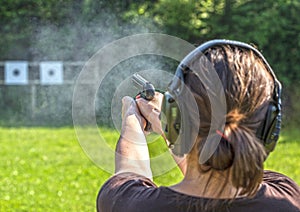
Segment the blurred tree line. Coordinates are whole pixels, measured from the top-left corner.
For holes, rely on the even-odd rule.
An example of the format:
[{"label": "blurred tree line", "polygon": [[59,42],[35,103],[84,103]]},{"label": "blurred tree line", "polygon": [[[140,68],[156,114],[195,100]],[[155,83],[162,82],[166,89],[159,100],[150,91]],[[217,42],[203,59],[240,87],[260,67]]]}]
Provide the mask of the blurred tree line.
[{"label": "blurred tree line", "polygon": [[[155,32],[164,33],[179,37],[197,45],[205,41],[216,38],[233,39],[251,43],[261,50],[271,65],[284,87],[283,99],[285,106],[285,118],[288,122],[299,123],[300,108],[299,104],[300,94],[299,84],[300,76],[297,72],[300,68],[300,0],[211,0],[126,0],[120,1],[112,0],[108,1],[76,0],[1,0],[0,7],[0,60],[26,60],[30,61],[51,60],[75,61],[80,60],[85,61],[90,57],[101,47],[107,43],[127,35],[146,32]],[[2,86],[0,93],[1,100],[0,104],[1,108],[9,107],[12,113],[18,112],[26,114],[27,108],[24,109],[24,100],[15,97],[19,95],[13,89],[8,96],[7,89]]]}]

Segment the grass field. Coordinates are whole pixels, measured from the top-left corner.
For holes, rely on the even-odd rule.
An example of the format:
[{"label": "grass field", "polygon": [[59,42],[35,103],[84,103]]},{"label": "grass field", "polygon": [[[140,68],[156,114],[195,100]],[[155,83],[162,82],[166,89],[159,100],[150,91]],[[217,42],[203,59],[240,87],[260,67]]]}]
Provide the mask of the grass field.
[{"label": "grass field", "polygon": [[[0,211],[95,211],[95,202],[98,190],[110,174],[103,171],[90,161],[81,148],[78,142],[73,128],[0,128]],[[283,173],[289,176],[300,185],[300,172],[299,168],[300,154],[300,133],[296,130],[287,130],[282,133],[280,141],[275,152],[270,155],[265,165],[267,169],[275,170]],[[178,169],[174,169],[165,174],[155,178],[155,182],[159,185],[169,185],[177,182],[182,177]],[[118,137],[117,133],[105,129],[105,135],[107,140],[113,145]],[[152,151],[157,148],[151,148]]]}]

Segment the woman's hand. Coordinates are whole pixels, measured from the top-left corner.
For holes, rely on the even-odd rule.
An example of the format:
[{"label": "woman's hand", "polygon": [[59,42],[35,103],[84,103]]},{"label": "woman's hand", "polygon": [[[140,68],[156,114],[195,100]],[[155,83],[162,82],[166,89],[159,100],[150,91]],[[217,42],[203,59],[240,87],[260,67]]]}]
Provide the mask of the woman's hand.
[{"label": "woman's hand", "polygon": [[150,101],[148,101],[142,98],[137,98],[136,101],[137,104],[141,114],[151,125],[151,126],[150,130],[157,133],[161,135],[164,133],[162,129],[162,127],[160,117],[161,110],[163,98],[164,97],[162,93],[156,92],[154,98]]}]

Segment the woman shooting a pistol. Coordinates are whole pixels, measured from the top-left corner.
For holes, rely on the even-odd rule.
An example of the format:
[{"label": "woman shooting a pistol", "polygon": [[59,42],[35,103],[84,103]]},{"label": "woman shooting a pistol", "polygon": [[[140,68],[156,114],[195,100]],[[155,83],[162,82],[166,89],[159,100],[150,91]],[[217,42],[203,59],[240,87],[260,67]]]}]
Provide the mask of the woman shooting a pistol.
[{"label": "woman shooting a pistol", "polygon": [[[222,40],[214,40],[203,44],[190,53],[179,65],[174,78],[169,86],[168,91],[177,103],[181,114],[177,141],[167,141],[184,176],[183,180],[179,183],[170,187],[156,186],[152,179],[149,154],[145,136],[145,126],[147,121],[151,123],[152,131],[163,134],[159,118],[163,98],[163,94],[157,93],[151,102],[139,97],[135,101],[129,97],[123,97],[123,116],[121,135],[116,148],[116,167],[115,174],[102,186],[97,199],[97,210],[102,212],[165,211],[177,212],[182,211],[228,211],[232,212],[263,211],[300,211],[300,189],[298,185],[286,176],[279,173],[263,170],[263,164],[268,155],[274,148],[278,139],[281,119],[281,86],[268,63],[258,51],[251,46],[241,42]],[[168,123],[171,130],[173,124]]]}]

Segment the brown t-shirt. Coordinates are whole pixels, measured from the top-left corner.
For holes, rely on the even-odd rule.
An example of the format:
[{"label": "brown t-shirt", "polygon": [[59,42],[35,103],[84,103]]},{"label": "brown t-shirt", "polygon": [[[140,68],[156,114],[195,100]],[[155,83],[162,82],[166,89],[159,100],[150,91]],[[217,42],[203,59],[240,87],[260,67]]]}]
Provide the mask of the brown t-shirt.
[{"label": "brown t-shirt", "polygon": [[300,212],[300,189],[298,185],[286,176],[272,171],[265,171],[262,185],[254,198],[238,198],[232,201],[223,199],[217,200],[213,200],[216,205],[214,210],[203,210],[203,209],[211,199],[191,196],[174,191],[167,187],[158,187],[149,179],[133,173],[125,173],[116,175],[111,178],[104,184],[99,193],[97,200],[97,211],[102,212],[146,212],[151,211],[158,212],[171,211],[169,212],[197,211],[201,211],[252,212]]}]

